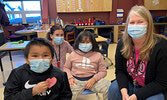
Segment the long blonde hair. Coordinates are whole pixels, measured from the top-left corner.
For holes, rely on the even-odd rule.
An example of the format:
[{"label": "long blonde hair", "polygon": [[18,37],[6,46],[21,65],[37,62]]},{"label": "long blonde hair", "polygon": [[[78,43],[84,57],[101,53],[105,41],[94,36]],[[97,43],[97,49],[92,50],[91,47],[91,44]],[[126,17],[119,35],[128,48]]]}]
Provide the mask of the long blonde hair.
[{"label": "long blonde hair", "polygon": [[148,23],[147,31],[145,40],[141,50],[140,51],[139,56],[140,54],[140,59],[143,61],[147,61],[149,60],[149,56],[153,48],[157,42],[158,38],[157,40],[157,37],[162,37],[157,35],[154,32],[154,27],[152,17],[150,12],[143,6],[139,6],[135,5],[137,6],[132,7],[128,15],[126,22],[125,33],[123,35],[123,43],[124,45],[121,51],[123,56],[127,59],[129,59],[131,56],[131,52],[132,48],[131,50],[133,43],[132,38],[130,37],[127,31],[128,25],[130,18],[131,14],[134,14],[141,17],[145,19]]}]

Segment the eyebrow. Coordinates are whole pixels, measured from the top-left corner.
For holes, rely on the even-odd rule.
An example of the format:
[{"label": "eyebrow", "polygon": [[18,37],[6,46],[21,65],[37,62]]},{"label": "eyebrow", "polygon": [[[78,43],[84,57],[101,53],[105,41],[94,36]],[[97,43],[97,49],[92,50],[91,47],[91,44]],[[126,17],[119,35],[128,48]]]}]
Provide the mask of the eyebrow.
[{"label": "eyebrow", "polygon": [[39,54],[36,52],[31,52],[31,54]]},{"label": "eyebrow", "polygon": [[52,53],[50,52],[46,51],[48,52],[42,52],[45,53]]}]

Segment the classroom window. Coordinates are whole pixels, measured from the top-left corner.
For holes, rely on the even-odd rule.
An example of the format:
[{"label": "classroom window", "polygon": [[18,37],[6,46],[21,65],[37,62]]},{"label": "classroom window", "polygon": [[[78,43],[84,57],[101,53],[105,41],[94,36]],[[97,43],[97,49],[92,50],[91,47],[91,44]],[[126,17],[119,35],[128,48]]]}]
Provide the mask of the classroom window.
[{"label": "classroom window", "polygon": [[4,0],[5,8],[5,9],[7,13],[8,19],[9,17],[10,24],[30,24],[35,23],[40,20],[41,20],[41,11],[40,0],[38,2],[37,0],[31,1],[26,1],[22,0],[18,1],[18,0],[17,1],[11,0],[13,1]]},{"label": "classroom window", "polygon": [[32,23],[36,22],[36,21],[41,19],[40,14],[26,14],[26,17],[27,23]]},{"label": "classroom window", "polygon": [[24,10],[27,11],[40,11],[40,1],[23,1]]},{"label": "classroom window", "polygon": [[10,21],[10,23],[15,24],[19,24],[23,23],[22,16],[21,14],[7,14],[8,17]]}]

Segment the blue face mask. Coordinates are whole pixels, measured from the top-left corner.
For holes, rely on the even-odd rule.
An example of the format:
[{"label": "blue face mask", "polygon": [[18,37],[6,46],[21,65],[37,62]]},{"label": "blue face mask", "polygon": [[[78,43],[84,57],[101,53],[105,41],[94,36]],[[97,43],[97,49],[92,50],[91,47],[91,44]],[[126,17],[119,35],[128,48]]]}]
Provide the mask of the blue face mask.
[{"label": "blue face mask", "polygon": [[54,42],[58,45],[62,44],[64,40],[64,37],[54,37]]},{"label": "blue face mask", "polygon": [[131,25],[133,26],[128,26],[128,30],[127,28],[128,33],[132,38],[137,39],[141,38],[142,37],[146,34],[147,29],[147,25]]},{"label": "blue face mask", "polygon": [[50,59],[38,59],[30,60],[29,58],[30,65],[30,69],[34,72],[38,73],[42,73],[46,71],[46,69],[47,71],[50,66],[49,63],[50,65]]},{"label": "blue face mask", "polygon": [[79,49],[84,52],[87,52],[91,50],[92,48],[92,44],[89,44],[79,43]]}]

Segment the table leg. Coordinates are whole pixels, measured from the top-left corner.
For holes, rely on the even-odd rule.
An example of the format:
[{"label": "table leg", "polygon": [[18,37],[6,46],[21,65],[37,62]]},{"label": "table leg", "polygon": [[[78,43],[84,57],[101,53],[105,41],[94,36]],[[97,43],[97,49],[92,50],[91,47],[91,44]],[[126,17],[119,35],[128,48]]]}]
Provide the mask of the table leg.
[{"label": "table leg", "polygon": [[0,65],[2,74],[3,80],[4,83],[5,81],[5,80],[3,68],[1,58],[0,59]]},{"label": "table leg", "polygon": [[27,35],[27,40],[31,40],[31,39],[30,35]]},{"label": "table leg", "polygon": [[13,69],[14,69],[12,61],[11,51],[9,51],[9,55],[12,68]]},{"label": "table leg", "polygon": [[98,36],[99,35],[98,30],[98,28],[95,28],[95,32]]},{"label": "table leg", "polygon": [[1,58],[0,59],[0,64],[1,70],[3,73],[3,70]]},{"label": "table leg", "polygon": [[118,25],[114,25],[114,32],[113,36],[114,38],[114,42],[117,43],[118,41]]}]

